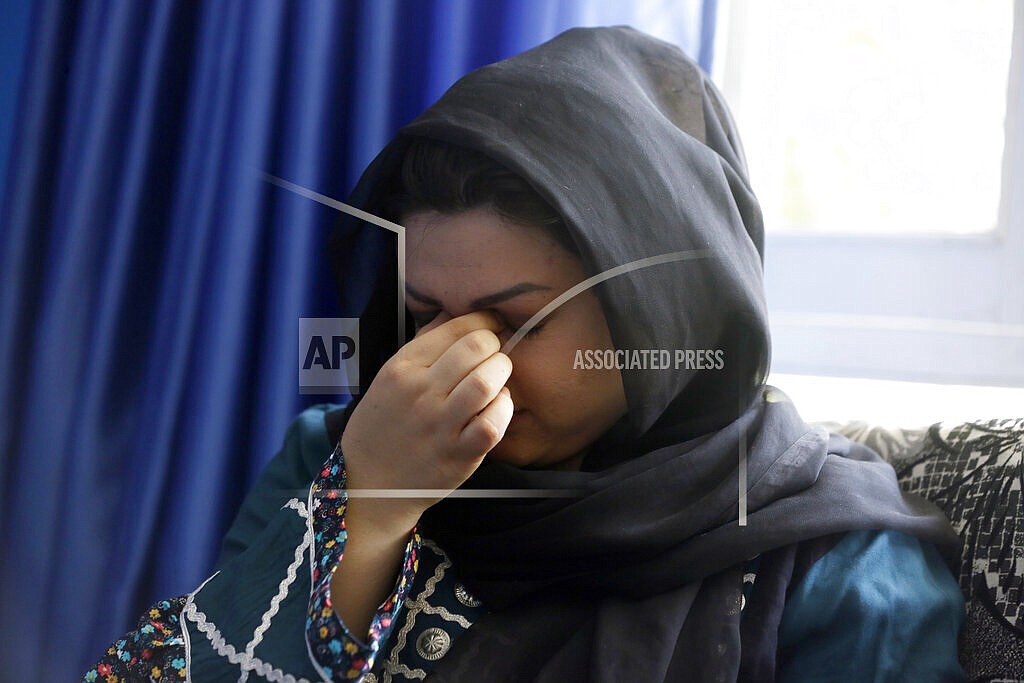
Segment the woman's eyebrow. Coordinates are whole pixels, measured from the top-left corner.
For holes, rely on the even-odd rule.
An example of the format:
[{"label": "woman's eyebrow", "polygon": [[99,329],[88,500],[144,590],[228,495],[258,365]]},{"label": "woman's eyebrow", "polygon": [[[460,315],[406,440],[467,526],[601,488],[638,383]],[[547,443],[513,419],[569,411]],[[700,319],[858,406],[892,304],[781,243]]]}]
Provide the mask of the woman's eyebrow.
[{"label": "woman's eyebrow", "polygon": [[[499,291],[473,300],[470,305],[473,309],[486,308],[528,292],[552,289],[548,286],[527,282],[522,282]],[[406,293],[411,297],[421,303],[441,308],[442,306],[440,302],[418,291],[406,282]]]},{"label": "woman's eyebrow", "polygon": [[525,293],[543,290],[549,290],[551,287],[528,282],[522,282],[498,292],[475,299],[471,302],[471,308],[477,309],[482,308],[486,308]]},{"label": "woman's eyebrow", "polygon": [[441,308],[440,302],[419,292],[406,282],[405,288],[407,295],[424,304]]}]

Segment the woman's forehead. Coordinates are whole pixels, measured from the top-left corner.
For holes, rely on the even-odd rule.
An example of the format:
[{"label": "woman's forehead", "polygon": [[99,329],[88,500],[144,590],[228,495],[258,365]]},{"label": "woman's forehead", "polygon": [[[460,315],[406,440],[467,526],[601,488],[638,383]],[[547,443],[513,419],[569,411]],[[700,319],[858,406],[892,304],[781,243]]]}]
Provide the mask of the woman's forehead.
[{"label": "woman's forehead", "polygon": [[582,268],[578,259],[560,246],[543,228],[515,224],[488,210],[474,209],[454,214],[431,212],[413,214],[405,218],[406,236],[407,272],[409,277],[454,278],[470,276],[502,278],[512,273],[554,281],[570,278],[570,285],[582,278]]}]

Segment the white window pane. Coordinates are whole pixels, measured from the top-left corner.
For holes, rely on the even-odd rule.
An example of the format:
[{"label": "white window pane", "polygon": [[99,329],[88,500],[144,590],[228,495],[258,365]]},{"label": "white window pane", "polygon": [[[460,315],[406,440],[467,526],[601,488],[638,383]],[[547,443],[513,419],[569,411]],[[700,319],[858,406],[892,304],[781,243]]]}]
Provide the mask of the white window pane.
[{"label": "white window pane", "polygon": [[755,190],[762,201],[769,231],[845,233],[932,233],[977,234],[995,229],[999,204],[1014,4],[1009,0],[828,0],[735,0],[722,3],[716,76],[733,108],[746,146]]}]

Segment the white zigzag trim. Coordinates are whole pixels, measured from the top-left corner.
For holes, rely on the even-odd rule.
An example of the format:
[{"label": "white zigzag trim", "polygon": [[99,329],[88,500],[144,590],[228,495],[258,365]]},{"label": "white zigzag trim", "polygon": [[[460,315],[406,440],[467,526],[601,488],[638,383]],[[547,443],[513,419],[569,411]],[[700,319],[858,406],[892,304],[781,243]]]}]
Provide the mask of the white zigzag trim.
[{"label": "white zigzag trim", "polygon": [[195,623],[198,630],[204,634],[217,654],[227,659],[230,663],[239,665],[244,671],[253,671],[267,680],[276,683],[312,683],[306,678],[297,678],[291,674],[287,674],[257,657],[238,652],[234,646],[226,641],[215,625],[207,620],[205,613],[198,611],[194,603],[189,603],[183,612],[187,618]]},{"label": "white zigzag trim", "polygon": [[308,518],[309,515],[306,504],[296,498],[292,498],[281,507],[283,508],[290,508],[297,511],[302,518]]},{"label": "white zigzag trim", "polygon": [[[262,640],[265,631],[269,628],[271,619],[276,615],[280,599],[277,606],[272,600],[271,606],[261,619],[261,624],[254,632],[253,638],[246,647],[246,654],[252,657],[255,648]],[[308,515],[305,504],[296,498],[292,498],[283,505],[281,509],[289,508],[297,511],[300,517],[308,519]],[[282,600],[287,594],[288,585],[295,578],[289,566],[290,580],[282,580],[277,594]],[[247,683],[249,676],[249,670],[244,670],[238,679],[238,683]],[[297,554],[301,555],[301,548]]]},{"label": "white zigzag trim", "polygon": [[[252,639],[246,646],[246,654],[252,656],[256,647],[262,640],[264,635],[269,628],[273,618],[279,611],[281,602],[288,596],[290,586],[296,579],[298,567],[302,564],[305,551],[313,543],[313,536],[308,525],[302,543],[295,549],[293,561],[287,568],[286,575],[279,584],[278,591],[272,600],[268,609],[262,616],[260,625],[254,631]],[[291,499],[296,503],[302,507],[306,507],[295,499]],[[294,509],[300,509],[289,504]],[[299,510],[301,516],[303,511]]]},{"label": "white zigzag trim", "polygon": [[[182,628],[182,635],[185,647],[185,683],[192,683],[191,670],[191,641],[187,627],[188,618],[182,619],[179,616],[179,622]],[[198,588],[189,595],[183,608],[182,615],[186,615],[191,607],[194,612],[194,598],[207,584],[221,572],[217,571],[201,583]]]},{"label": "white zigzag trim", "polygon": [[406,664],[402,663],[394,666],[394,673],[402,675],[408,679],[423,680],[426,678],[426,671],[420,668],[410,669]]},{"label": "white zigzag trim", "polygon": [[443,606],[437,606],[431,605],[425,601],[420,601],[417,597],[417,602],[424,613],[436,615],[440,616],[447,621],[457,623],[464,628],[468,630],[473,624],[463,616],[451,613],[448,609]]},{"label": "white zigzag trim", "polygon": [[206,637],[217,654],[227,659],[230,663],[239,665],[241,670],[240,683],[247,681],[251,671],[273,683],[313,683],[307,679],[288,674],[255,656],[254,651],[268,629],[274,616],[278,613],[282,601],[287,597],[290,585],[296,580],[298,568],[303,562],[305,551],[313,544],[313,534],[308,505],[294,498],[281,507],[293,509],[303,518],[307,520],[306,529],[302,543],[296,548],[293,561],[287,569],[286,576],[279,584],[278,591],[254,632],[253,637],[243,653],[239,653],[233,644],[228,643],[213,623],[208,621],[205,613],[198,610],[194,602],[195,597],[216,574],[210,577],[195,591],[189,595],[182,613],[187,618],[182,623],[184,637],[186,641],[187,683],[191,683],[191,649],[185,621],[191,620]]}]

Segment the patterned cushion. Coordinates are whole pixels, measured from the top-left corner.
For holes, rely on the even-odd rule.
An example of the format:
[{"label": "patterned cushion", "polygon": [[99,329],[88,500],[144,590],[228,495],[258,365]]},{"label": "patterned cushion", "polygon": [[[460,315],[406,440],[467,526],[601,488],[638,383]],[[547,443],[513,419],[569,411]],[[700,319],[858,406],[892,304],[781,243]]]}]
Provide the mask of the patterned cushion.
[{"label": "patterned cushion", "polygon": [[951,425],[940,423],[926,429],[889,429],[857,423],[827,427],[875,449],[894,465],[903,487],[930,500],[943,509],[964,541],[958,580],[966,598],[967,619],[960,645],[960,659],[971,681],[1024,681],[1024,512],[1021,504],[1022,470],[1024,455],[1024,418]]}]

